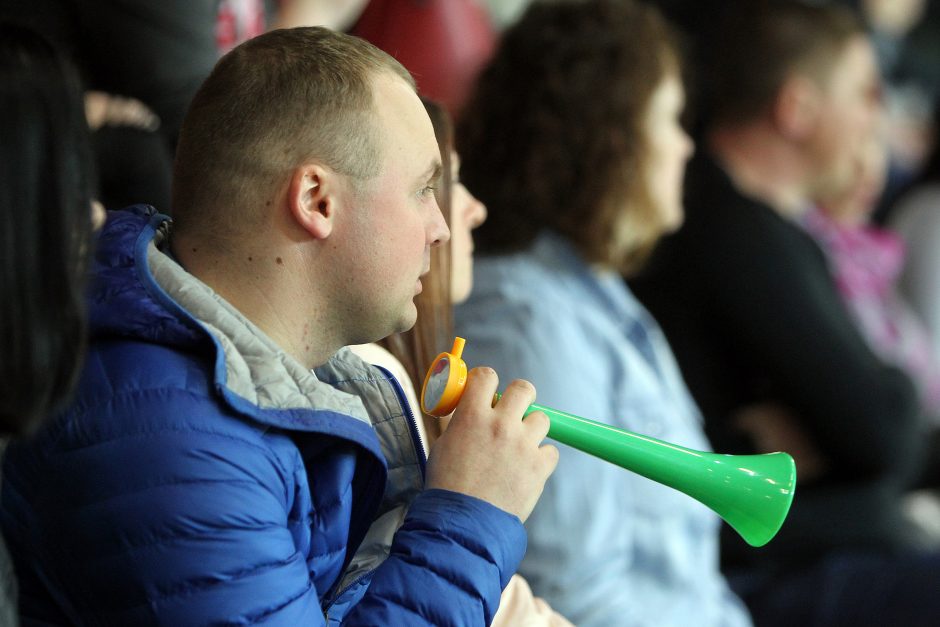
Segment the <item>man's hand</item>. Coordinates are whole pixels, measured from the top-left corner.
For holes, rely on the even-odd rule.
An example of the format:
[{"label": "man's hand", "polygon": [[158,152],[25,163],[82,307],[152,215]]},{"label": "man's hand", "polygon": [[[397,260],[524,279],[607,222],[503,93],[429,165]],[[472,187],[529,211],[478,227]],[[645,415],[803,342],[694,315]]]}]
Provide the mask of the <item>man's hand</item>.
[{"label": "man's hand", "polygon": [[428,461],[426,486],[459,492],[482,499],[526,521],[542,492],[545,482],[557,465],[559,453],[555,446],[541,444],[549,430],[549,419],[542,412],[535,412],[522,419],[523,413],[535,399],[535,390],[531,383],[521,380],[511,382],[495,407],[491,404],[499,382],[496,373],[491,368],[474,368],[469,374],[466,388],[447,429],[435,443]]}]

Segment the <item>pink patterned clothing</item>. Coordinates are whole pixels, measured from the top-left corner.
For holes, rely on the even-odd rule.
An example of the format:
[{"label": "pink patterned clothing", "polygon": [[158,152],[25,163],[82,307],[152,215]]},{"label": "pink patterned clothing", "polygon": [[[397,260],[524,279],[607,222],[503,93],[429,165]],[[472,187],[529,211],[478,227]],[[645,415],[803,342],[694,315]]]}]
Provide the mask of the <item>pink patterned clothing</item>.
[{"label": "pink patterned clothing", "polygon": [[835,222],[817,208],[805,214],[803,225],[826,253],[835,282],[850,312],[857,321],[863,334],[878,355],[906,371],[918,388],[924,410],[936,421],[940,420],[940,361],[934,353],[932,340],[925,326],[897,291],[897,282],[904,263],[905,253],[903,241],[894,232],[868,225],[846,226]]}]

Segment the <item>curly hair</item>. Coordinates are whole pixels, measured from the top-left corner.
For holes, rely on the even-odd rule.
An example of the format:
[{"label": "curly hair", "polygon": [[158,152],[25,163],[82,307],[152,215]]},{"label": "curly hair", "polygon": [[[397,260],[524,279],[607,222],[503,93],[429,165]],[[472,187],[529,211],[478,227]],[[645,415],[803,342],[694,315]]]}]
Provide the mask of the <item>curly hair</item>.
[{"label": "curly hair", "polygon": [[507,253],[525,249],[544,229],[552,230],[571,241],[587,261],[628,272],[636,267],[665,229],[658,210],[647,189],[645,119],[651,95],[670,73],[680,74],[678,46],[670,28],[655,8],[629,0],[534,3],[514,26],[506,31],[491,63],[482,72],[458,127],[457,144],[464,161],[462,179],[489,208],[489,218],[475,233],[476,248],[484,254]]}]

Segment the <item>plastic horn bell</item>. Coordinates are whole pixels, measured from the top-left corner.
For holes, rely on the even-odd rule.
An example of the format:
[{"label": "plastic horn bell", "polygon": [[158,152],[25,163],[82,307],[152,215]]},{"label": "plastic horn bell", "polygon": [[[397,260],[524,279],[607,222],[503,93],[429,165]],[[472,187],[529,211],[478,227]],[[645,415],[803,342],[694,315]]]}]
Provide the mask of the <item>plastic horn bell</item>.
[{"label": "plastic horn bell", "polygon": [[[737,531],[748,544],[759,547],[770,541],[780,529],[789,511],[795,491],[796,473],[793,457],[785,453],[754,455],[728,455],[697,451],[532,403],[525,413],[542,410],[550,419],[549,437],[567,445],[680,491],[709,507]],[[461,357],[466,340],[457,337],[450,353],[441,353],[429,369],[422,391],[421,403],[423,411],[433,416],[445,416],[453,412],[462,394],[467,378],[467,367]]]}]

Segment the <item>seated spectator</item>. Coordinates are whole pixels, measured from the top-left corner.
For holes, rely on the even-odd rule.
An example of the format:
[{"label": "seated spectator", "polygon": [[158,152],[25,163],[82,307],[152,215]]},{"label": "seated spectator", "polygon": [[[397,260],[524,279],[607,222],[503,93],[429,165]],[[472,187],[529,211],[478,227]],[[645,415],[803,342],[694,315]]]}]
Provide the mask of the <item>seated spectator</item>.
[{"label": "seated spectator", "polygon": [[919,316],[898,290],[898,279],[906,258],[904,242],[895,231],[872,224],[873,213],[884,188],[887,166],[886,148],[877,137],[863,145],[849,189],[822,201],[800,221],[823,249],[840,294],[867,341],[878,356],[902,369],[912,380],[918,389],[921,409],[926,418],[922,433],[929,446],[924,470],[915,490],[904,496],[904,509],[920,530],[923,545],[928,548],[940,546],[940,502],[936,490],[940,485],[940,364],[931,335]]},{"label": "seated spectator", "polygon": [[935,427],[940,426],[940,367],[930,334],[915,312],[900,295],[897,288],[898,278],[904,264],[905,253],[903,241],[893,231],[873,225],[870,219],[884,188],[887,165],[886,148],[878,137],[872,137],[861,149],[849,187],[827,198],[818,199],[818,204],[800,221],[826,253],[838,290],[866,339],[878,356],[904,370],[917,386],[922,407]]},{"label": "seated spectator", "polygon": [[[83,111],[82,93],[76,72],[58,51],[36,33],[13,25],[0,23],[0,160],[0,293],[4,294],[0,307],[0,456],[8,437],[33,433],[47,416],[65,401],[75,382],[85,345],[86,317],[83,297],[92,226],[103,221],[103,208],[91,200],[93,179],[89,164],[91,151]],[[0,541],[0,625],[17,625],[16,584],[5,545]]]},{"label": "seated spectator", "polygon": [[21,582],[21,612],[30,622],[126,625],[219,623],[443,625],[488,624],[526,546],[523,525],[557,459],[557,448],[541,444],[549,425],[542,413],[520,418],[535,396],[531,383],[513,382],[495,408],[490,403],[498,383],[491,369],[474,369],[454,418],[425,465],[403,416],[410,412],[382,375],[342,348],[410,328],[431,249],[449,236],[432,192],[441,165],[433,130],[406,71],[392,59],[361,40],[316,27],[268,32],[237,47],[220,61],[197,94],[184,122],[174,173],[174,224],[145,206],[113,213],[98,240],[91,317],[93,339],[74,401],[28,442],[12,444],[5,460],[1,520]]},{"label": "seated spectator", "polygon": [[101,200],[108,209],[119,208],[132,203],[145,202],[164,212],[169,212],[172,163],[182,120],[191,99],[218,59],[215,34],[217,12],[223,8],[217,0],[193,2],[189,0],[103,2],[84,0],[5,0],[0,7],[0,14],[32,26],[61,46],[76,62],[89,89],[110,96],[113,111],[122,108],[128,101],[140,103],[148,113],[145,124],[126,124],[108,123],[96,128],[92,137]]},{"label": "seated spectator", "polygon": [[[456,331],[465,338],[467,363],[489,363],[503,376],[524,376],[537,383],[542,404],[697,449],[708,449],[699,417],[659,328],[626,287],[619,273],[634,270],[657,238],[682,223],[681,176],[693,145],[678,123],[684,100],[677,49],[666,25],[655,10],[637,2],[596,0],[534,4],[505,34],[492,62],[483,72],[458,130],[458,147],[464,159],[463,179],[487,205],[490,217],[478,230],[472,294],[456,311]],[[643,625],[749,625],[747,612],[720,575],[717,557],[718,518],[699,503],[678,492],[583,453],[565,449],[558,470],[528,522],[529,547],[520,570],[536,594],[579,627]]]},{"label": "seated spectator", "polygon": [[656,250],[642,276],[632,283],[638,296],[662,324],[692,392],[705,416],[706,428],[716,449],[734,454],[786,450],[795,456],[801,483],[788,518],[775,540],[757,552],[729,534],[722,541],[723,565],[759,625],[930,625],[940,617],[935,591],[940,555],[918,552],[900,504],[909,481],[921,471],[922,433],[915,390],[906,374],[876,357],[845,307],[820,248],[797,223],[816,199],[845,188],[852,177],[859,148],[871,135],[879,105],[879,79],[873,50],[857,17],[842,7],[759,0],[742,3],[711,43],[710,65],[702,69],[708,86],[701,150],[686,174],[686,224]]},{"label": "seated spectator", "polygon": [[[467,300],[472,284],[472,231],[486,219],[486,208],[461,183],[459,177],[459,158],[454,149],[452,126],[448,115],[440,104],[425,99],[424,103],[432,122],[442,157],[442,176],[435,194],[451,233],[451,240],[432,251],[431,270],[423,279],[424,291],[414,299],[418,310],[418,321],[412,329],[386,338],[379,343],[351,347],[355,353],[367,361],[385,368],[395,377],[416,413],[415,424],[423,442],[429,448],[440,434],[447,419],[430,416],[422,417],[416,391],[421,388],[426,373],[438,354],[449,349],[453,334],[451,305]],[[514,575],[501,596],[499,609],[490,627],[571,627],[570,623],[534,595],[522,576]]]},{"label": "seated spectator", "polygon": [[172,165],[182,119],[193,96],[220,56],[241,42],[264,32],[267,28],[322,25],[338,31],[353,24],[368,0],[199,0],[184,0],[103,2],[86,0],[4,0],[0,5],[0,16],[30,25],[61,45],[76,62],[91,90],[86,97],[98,180],[98,196],[107,208],[121,208],[141,201],[169,214]]}]

